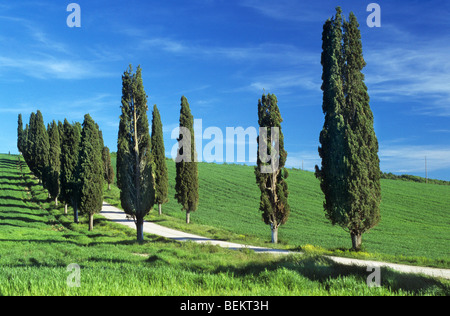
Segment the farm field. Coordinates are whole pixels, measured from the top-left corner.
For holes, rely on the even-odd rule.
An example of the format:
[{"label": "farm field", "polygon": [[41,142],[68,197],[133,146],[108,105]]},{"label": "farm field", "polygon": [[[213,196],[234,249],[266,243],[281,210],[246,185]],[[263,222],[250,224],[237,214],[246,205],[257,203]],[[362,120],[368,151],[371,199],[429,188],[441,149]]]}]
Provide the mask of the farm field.
[{"label": "farm field", "polygon": [[[449,282],[417,276],[404,275],[382,268],[382,288],[369,288],[366,283],[367,273],[363,268],[348,267],[333,263],[318,255],[309,254],[302,256],[277,257],[245,251],[233,251],[210,246],[202,246],[191,243],[178,243],[147,235],[145,244],[135,243],[135,231],[107,221],[100,217],[95,217],[95,230],[88,233],[86,221],[78,225],[72,224],[72,217],[63,215],[63,206],[56,208],[47,201],[47,194],[32,176],[23,161],[19,164],[17,156],[0,155],[0,295],[243,295],[279,295],[283,296],[298,295],[449,295],[450,287]],[[66,282],[68,277],[67,266],[74,263],[81,267],[81,287],[69,288]]]},{"label": "farm field", "polygon": [[[397,180],[382,180],[381,223],[371,231],[363,235],[363,245],[366,253],[359,257],[363,259],[368,257],[387,261],[417,265],[450,268],[450,186],[409,182]],[[184,224],[185,216],[174,199],[175,165],[173,161],[167,160],[169,172],[169,202],[163,206],[163,213],[168,216],[159,217],[156,211],[151,212],[148,220],[164,225],[213,238],[270,247],[270,228],[263,223],[259,209],[259,190],[255,183],[254,168],[249,166],[199,163],[200,199],[199,209],[191,215],[193,224],[189,226]],[[288,179],[290,194],[291,215],[286,225],[279,228],[280,244],[276,247],[289,249],[314,248],[320,251],[325,249],[336,255],[355,256],[347,251],[351,246],[350,236],[341,227],[333,227],[326,219],[322,208],[323,196],[318,182],[313,173],[297,170],[289,170],[290,175]],[[119,206],[119,191],[114,186],[112,192],[106,192],[108,202]],[[115,164],[114,154],[111,161]]]}]

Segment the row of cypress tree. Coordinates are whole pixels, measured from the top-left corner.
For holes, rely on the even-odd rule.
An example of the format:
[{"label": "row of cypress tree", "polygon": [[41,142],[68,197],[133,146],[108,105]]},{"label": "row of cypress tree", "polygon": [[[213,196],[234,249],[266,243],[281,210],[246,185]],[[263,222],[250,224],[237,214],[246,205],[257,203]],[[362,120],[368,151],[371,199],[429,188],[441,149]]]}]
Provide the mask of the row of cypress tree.
[{"label": "row of cypress tree", "polygon": [[[333,225],[338,225],[350,233],[354,250],[360,250],[363,234],[379,223],[381,195],[378,143],[373,126],[373,114],[369,104],[370,100],[362,71],[366,64],[363,58],[361,36],[356,16],[350,12],[349,21],[344,21],[341,8],[337,7],[336,16],[326,21],[323,30],[322,75],[324,126],[320,136],[319,154],[322,159],[321,167],[316,166],[316,174],[325,197],[324,208],[326,216]],[[143,86],[142,71],[139,66],[134,74],[131,64],[122,77],[122,101],[118,140],[117,167],[117,179],[123,209],[136,220],[138,242],[143,240],[143,226],[144,218],[155,204],[159,204],[159,211],[168,198],[168,180],[161,119],[158,109],[154,105],[151,137],[149,132],[147,96]],[[258,126],[269,129],[262,139],[258,139],[258,149],[262,144],[271,158],[271,162],[263,161],[259,152],[255,170],[256,180],[261,192],[260,209],[264,222],[272,228],[272,243],[278,243],[278,228],[287,222],[290,212],[288,200],[289,192],[286,180],[289,174],[285,166],[287,155],[281,130],[282,119],[276,96],[272,94],[264,94],[258,103]],[[98,182],[99,176],[93,171],[101,169],[98,157],[100,145],[95,139],[99,133],[88,114],[83,125],[79,154],[72,153],[61,159],[61,186],[66,194],[61,194],[65,202],[71,199],[76,208],[78,202],[82,211],[99,209],[99,202],[91,197],[101,193],[99,187],[89,184]],[[57,156],[57,129],[54,121],[48,129],[48,137],[40,136],[45,134],[42,116],[39,112],[30,119],[30,124],[23,132],[21,119],[19,115],[19,147],[31,169],[45,184],[53,196],[57,190],[53,188],[53,179],[57,179],[58,162],[46,157],[45,148],[50,146],[55,148],[50,155]],[[183,147],[181,142],[186,135],[180,132],[178,156],[176,166],[176,199],[186,213],[186,223],[190,222],[190,213],[197,209],[199,200],[197,158],[195,146],[194,122],[187,99],[183,96],[181,100],[180,127],[190,131],[190,148]],[[68,148],[61,144],[62,152],[78,151],[72,145],[76,142],[64,123],[64,140],[70,139]],[[73,125],[71,133],[79,134],[80,125]],[[261,172],[267,167],[271,167],[272,172]],[[190,156],[186,162],[186,150]],[[273,145],[276,137],[279,144]],[[109,157],[109,153],[105,151],[105,157]]]},{"label": "row of cypress tree", "polygon": [[153,107],[152,133],[151,137],[147,113],[148,111],[147,96],[144,89],[142,77],[142,70],[139,66],[134,74],[131,64],[122,77],[122,100],[118,139],[117,164],[117,184],[120,190],[121,205],[125,212],[134,219],[137,230],[137,239],[140,243],[144,240],[143,229],[144,218],[151,210],[155,203],[159,205],[159,210],[161,214],[161,205],[168,201],[168,173],[165,161],[165,151],[163,139],[163,130],[160,115],[156,105]]},{"label": "row of cypress tree", "polygon": [[[322,159],[321,169],[316,165],[316,174],[325,197],[324,205],[325,215],[333,225],[338,225],[350,233],[354,250],[361,250],[362,234],[379,224],[381,195],[378,143],[373,126],[373,114],[370,107],[370,100],[362,71],[366,64],[363,57],[361,37],[356,16],[350,12],[349,21],[344,21],[341,8],[337,7],[335,16],[324,23],[322,63],[323,69],[323,109],[325,121],[320,137],[319,155]],[[157,197],[159,205],[166,202],[167,193],[161,189],[159,182],[164,183],[165,190],[167,186],[162,128],[159,113],[154,105],[151,151],[148,137],[147,100],[143,86],[140,66],[134,75],[131,66],[123,75],[122,113],[118,144],[119,149],[117,171],[120,181],[122,204],[127,213],[137,218],[138,240],[142,239],[143,218],[150,210]],[[284,148],[284,138],[281,128],[282,119],[276,96],[272,94],[263,95],[258,104],[258,122],[260,127],[267,129],[267,134],[258,136],[258,147],[257,164],[255,168],[256,182],[261,191],[259,208],[265,223],[270,226],[272,233],[272,243],[278,243],[278,228],[287,222],[290,212],[288,185],[286,181],[289,175],[285,166],[287,154]],[[190,222],[190,213],[198,208],[198,174],[192,114],[187,99],[183,96],[181,100],[180,128],[186,128],[190,133],[190,148],[182,147],[182,139],[188,135],[180,132],[178,156],[176,166],[176,198],[186,213],[186,223]],[[264,149],[271,158],[268,162],[261,159],[261,153]],[[262,172],[269,166],[272,172]],[[186,160],[186,149],[190,159]],[[274,145],[275,137],[279,143]]]},{"label": "row of cypress tree", "polygon": [[[137,238],[139,242],[143,241],[143,228],[144,218],[151,210],[154,205],[158,203],[159,215],[163,204],[168,202],[168,173],[166,163],[162,124],[160,114],[155,104],[153,108],[151,137],[149,131],[147,96],[143,85],[142,70],[139,65],[134,73],[131,64],[122,77],[122,100],[118,139],[117,166],[117,183],[120,190],[121,205],[125,212],[135,220],[137,231]],[[198,181],[197,156],[195,150],[194,121],[187,99],[183,96],[181,100],[180,123],[180,130],[185,129],[189,131],[191,138],[187,148],[180,145],[178,152],[178,157],[185,157],[186,151],[190,153],[189,160],[177,159],[176,170],[175,198],[186,213],[186,223],[190,224],[190,214],[197,209],[199,197],[198,190]],[[184,136],[180,132],[179,145]]]},{"label": "row of cypress tree", "polygon": [[[321,62],[323,67],[323,111],[325,115],[325,122],[320,137],[319,155],[322,159],[321,167],[316,166],[316,176],[320,181],[321,188],[325,196],[324,207],[326,217],[334,225],[339,225],[350,234],[353,250],[361,250],[362,234],[370,230],[380,222],[380,207],[381,197],[379,148],[374,129],[374,119],[370,104],[370,100],[362,71],[366,64],[364,59],[359,24],[355,15],[351,12],[348,21],[344,21],[341,8],[337,7],[335,16],[325,22],[323,32],[323,49]],[[264,145],[273,162],[274,158],[279,162],[279,168],[272,168],[272,172],[264,173],[261,168],[267,167],[269,163],[261,161],[259,153],[255,171],[257,183],[261,191],[260,207],[265,223],[272,228],[272,242],[276,243],[278,238],[278,228],[287,222],[290,211],[288,200],[289,191],[286,181],[288,173],[284,166],[287,154],[284,148],[283,134],[281,128],[282,119],[277,103],[276,96],[269,94],[258,101],[259,127],[278,128],[279,145],[275,148],[273,130],[268,131],[264,141],[258,140],[258,147]]]},{"label": "row of cypress tree", "polygon": [[93,215],[101,211],[103,200],[103,185],[105,180],[110,185],[114,179],[114,172],[112,167],[108,148],[104,145],[101,131],[89,114],[85,115],[83,124],[77,123],[71,124],[65,119],[64,123],[52,121],[46,130],[42,114],[38,109],[37,113],[31,113],[29,124],[23,129],[22,115],[19,113],[18,124],[18,148],[30,169],[48,191],[50,197],[55,200],[55,205],[58,206],[58,199],[64,202],[66,215],[68,210],[68,205],[72,205],[74,212],[74,222],[78,224],[78,209],[83,214],[89,215],[89,230],[93,230]]}]

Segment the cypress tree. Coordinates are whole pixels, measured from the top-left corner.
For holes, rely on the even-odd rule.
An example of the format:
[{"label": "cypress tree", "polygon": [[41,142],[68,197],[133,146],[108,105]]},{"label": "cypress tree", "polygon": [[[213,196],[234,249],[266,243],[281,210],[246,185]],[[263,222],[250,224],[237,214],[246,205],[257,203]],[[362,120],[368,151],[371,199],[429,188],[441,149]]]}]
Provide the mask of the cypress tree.
[{"label": "cypress tree", "polygon": [[36,176],[42,181],[45,188],[47,188],[48,180],[48,174],[47,169],[49,165],[49,141],[48,134],[46,128],[44,124],[44,120],[41,112],[38,110],[36,114],[36,130],[34,148],[34,156],[35,162]]},{"label": "cypress tree", "polygon": [[49,144],[50,146],[49,152],[48,183],[48,189],[51,196],[54,200],[57,207],[58,205],[58,199],[60,192],[61,187],[60,184],[61,158],[61,148],[59,130],[57,123],[54,120],[48,127]]},{"label": "cypress tree", "polygon": [[18,121],[17,140],[17,146],[19,153],[22,153],[23,151],[23,137],[24,139],[23,133],[24,135],[23,126],[22,116],[20,113],[18,116]]},{"label": "cypress tree", "polygon": [[152,132],[151,136],[152,150],[152,155],[155,166],[156,201],[155,199],[156,205],[158,203],[159,215],[163,214],[161,209],[163,204],[168,202],[168,171],[166,163],[165,154],[165,150],[163,134],[163,128],[159,111],[156,105],[154,105],[152,123]]},{"label": "cypress tree", "polygon": [[23,132],[22,147],[22,154],[26,163],[28,162],[29,157],[27,157],[28,147],[28,140],[29,130],[29,126],[27,123]]},{"label": "cypress tree", "polygon": [[60,138],[60,144],[62,147],[64,132],[64,124],[60,121],[58,121],[58,130]]},{"label": "cypress tree", "polygon": [[71,124],[65,119],[63,126],[63,134],[61,148],[61,191],[60,196],[65,204],[65,213],[67,216],[67,207],[70,203],[73,207],[74,215],[74,222],[78,224],[78,184],[76,175],[77,171],[78,162],[81,139],[81,129],[79,123]]},{"label": "cypress tree", "polygon": [[151,145],[151,141],[149,131],[147,96],[144,89],[142,78],[142,71],[139,66],[134,75],[131,64],[122,77],[122,101],[118,140],[117,167],[118,186],[121,192],[120,194],[122,207],[126,213],[134,218],[137,229],[137,241],[142,242],[144,238],[143,233],[143,228],[144,218],[150,211],[154,205],[155,197],[155,190],[154,177],[152,168]]},{"label": "cypress tree", "polygon": [[89,215],[89,231],[93,231],[93,216],[101,211],[103,203],[103,174],[101,154],[99,144],[100,142],[98,128],[97,126],[89,114],[86,114],[83,124],[79,162],[80,189],[79,194],[79,206],[81,213]]},{"label": "cypress tree", "polygon": [[[284,168],[287,157],[287,153],[284,148],[284,138],[281,129],[282,118],[279,109],[276,96],[272,94],[262,96],[258,103],[258,121],[260,127],[267,131],[265,138],[261,133],[258,139],[258,152],[257,165],[255,168],[256,181],[261,191],[260,202],[260,209],[264,222],[271,227],[272,235],[272,243],[278,243],[278,231],[279,227],[287,222],[290,212],[290,207],[288,203],[288,198],[289,192],[286,180],[288,177],[288,171]],[[268,159],[261,160],[262,156],[267,154],[270,158],[270,163]],[[278,137],[278,146],[273,147],[273,143],[276,142]]]},{"label": "cypress tree", "polygon": [[108,184],[108,190],[111,190],[111,186],[114,182],[114,170],[112,166],[110,152],[109,148],[105,146],[103,149],[102,154],[103,167],[105,168],[103,169],[104,175],[104,179]]},{"label": "cypress tree", "polygon": [[322,55],[323,77],[322,75],[323,83],[322,87],[323,93],[323,111],[325,115],[325,121],[323,129],[320,135],[320,143],[319,154],[322,159],[322,165],[320,170],[316,165],[316,175],[320,182],[321,188],[325,196],[324,207],[327,218],[335,225],[346,221],[345,203],[346,199],[345,181],[347,169],[344,158],[345,142],[345,125],[342,111],[345,105],[345,98],[343,89],[342,38],[342,12],[339,7],[335,18],[327,21],[324,26],[323,37],[323,51]]},{"label": "cypress tree", "polygon": [[36,166],[35,155],[35,151],[36,129],[36,115],[33,111],[30,115],[29,123],[29,127],[27,135],[27,142],[26,149],[24,153],[24,157],[29,168],[34,175],[37,176]]},{"label": "cypress tree", "polygon": [[182,210],[186,212],[186,223],[190,224],[190,213],[196,211],[199,201],[198,186],[198,175],[197,156],[195,146],[194,119],[191,113],[188,101],[184,95],[181,99],[180,124],[180,135],[178,140],[179,146],[176,163],[176,188],[175,198],[182,207]]},{"label": "cypress tree", "polygon": [[[325,122],[320,137],[321,146],[319,152],[322,162],[321,169],[316,165],[316,176],[320,180],[321,188],[325,196],[324,208],[327,217],[333,225],[338,225],[351,234],[353,249],[359,250],[361,246],[361,235],[379,222],[379,203],[380,199],[378,145],[373,128],[373,115],[370,109],[367,88],[364,83],[364,76],[361,72],[365,65],[362,53],[361,39],[356,18],[352,13],[349,22],[342,23],[342,10],[338,6],[335,18],[327,20],[324,26],[322,62],[323,70],[323,109],[325,116]],[[343,36],[343,27],[346,32]]]},{"label": "cypress tree", "polygon": [[344,57],[345,61],[344,82],[344,87],[346,98],[346,104],[344,115],[346,122],[346,133],[347,145],[345,155],[348,161],[349,167],[347,177],[347,183],[348,199],[346,208],[348,220],[345,227],[351,234],[353,248],[360,251],[362,240],[362,235],[380,222],[381,187],[380,182],[380,163],[378,155],[379,145],[374,129],[374,120],[370,105],[370,99],[367,87],[364,82],[365,77],[362,71],[366,64],[364,58],[359,24],[355,15],[350,13],[349,21],[344,23]]}]

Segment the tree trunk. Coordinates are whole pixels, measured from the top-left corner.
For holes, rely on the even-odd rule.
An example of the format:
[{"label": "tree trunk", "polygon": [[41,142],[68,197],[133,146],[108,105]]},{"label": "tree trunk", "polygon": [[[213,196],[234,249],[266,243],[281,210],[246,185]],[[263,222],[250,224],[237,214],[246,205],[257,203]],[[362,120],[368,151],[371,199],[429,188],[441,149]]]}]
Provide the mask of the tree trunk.
[{"label": "tree trunk", "polygon": [[140,243],[142,243],[144,240],[144,233],[143,229],[144,219],[142,218],[136,218],[137,237],[137,241]]},{"label": "tree trunk", "polygon": [[93,222],[94,216],[93,214],[89,214],[89,231],[93,231],[94,227],[94,223]]},{"label": "tree trunk", "polygon": [[159,204],[158,207],[159,211],[158,209],[158,212],[161,217],[162,213],[162,204]]},{"label": "tree trunk", "polygon": [[69,204],[65,203],[64,210],[64,214],[67,215],[68,215],[68,205]]},{"label": "tree trunk", "polygon": [[55,205],[57,208],[58,204],[58,199],[56,196],[55,201]]},{"label": "tree trunk", "polygon": [[112,184],[108,183],[108,191],[111,191],[111,185]]},{"label": "tree trunk", "polygon": [[190,224],[190,211],[186,211],[186,224]]},{"label": "tree trunk", "polygon": [[136,197],[135,199],[137,203],[136,204],[136,213],[140,212],[141,211],[140,206],[140,195],[141,197],[140,190],[141,190],[140,185],[140,157],[139,144],[137,121],[137,116],[134,98],[134,95],[132,100],[133,112],[134,134],[134,144],[135,166],[135,173],[134,171],[135,183]]},{"label": "tree trunk", "polygon": [[272,241],[270,241],[274,244],[278,244],[278,227],[277,227],[273,225],[271,225],[272,237]]},{"label": "tree trunk", "polygon": [[361,249],[362,241],[362,234],[360,233],[351,233],[352,244],[353,250],[358,251],[362,250]]}]

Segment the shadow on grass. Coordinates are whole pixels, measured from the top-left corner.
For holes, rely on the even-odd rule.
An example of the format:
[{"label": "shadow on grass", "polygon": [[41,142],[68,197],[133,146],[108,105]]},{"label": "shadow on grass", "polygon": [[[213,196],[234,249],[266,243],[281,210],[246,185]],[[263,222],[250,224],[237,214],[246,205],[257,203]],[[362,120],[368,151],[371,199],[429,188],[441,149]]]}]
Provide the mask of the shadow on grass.
[{"label": "shadow on grass", "polygon": [[[4,196],[0,196],[0,201],[18,201],[23,203],[27,201],[26,199],[21,198],[13,196],[9,196],[8,195]],[[21,191],[19,192],[23,192],[25,191]],[[7,188],[6,190],[8,190]],[[1,207],[1,203],[0,205]]]},{"label": "shadow on grass", "polygon": [[[20,221],[26,223],[37,223],[46,224],[46,220],[37,220],[26,217],[17,216],[17,215],[15,216],[0,216],[0,221],[4,222],[5,221]],[[37,215],[32,215],[35,216],[39,216]]]},{"label": "shadow on grass", "polygon": [[[258,275],[266,271],[274,271],[280,268],[285,268],[289,270],[294,271],[300,275],[312,281],[319,282],[324,285],[327,290],[329,290],[329,281],[336,280],[345,277],[353,277],[362,282],[366,282],[371,272],[367,272],[367,267],[350,266],[336,263],[330,259],[316,256],[302,258],[297,262],[290,261],[285,258],[279,260],[278,263],[270,265],[257,263],[251,263],[242,267],[220,267],[213,272],[216,273],[232,273],[237,276],[254,275]],[[381,268],[381,286],[389,289],[394,292],[402,291],[406,291],[415,295],[420,295],[424,293],[435,293],[446,296],[450,295],[450,285],[442,283],[438,279],[414,274],[406,274],[394,271],[387,268]]]}]

